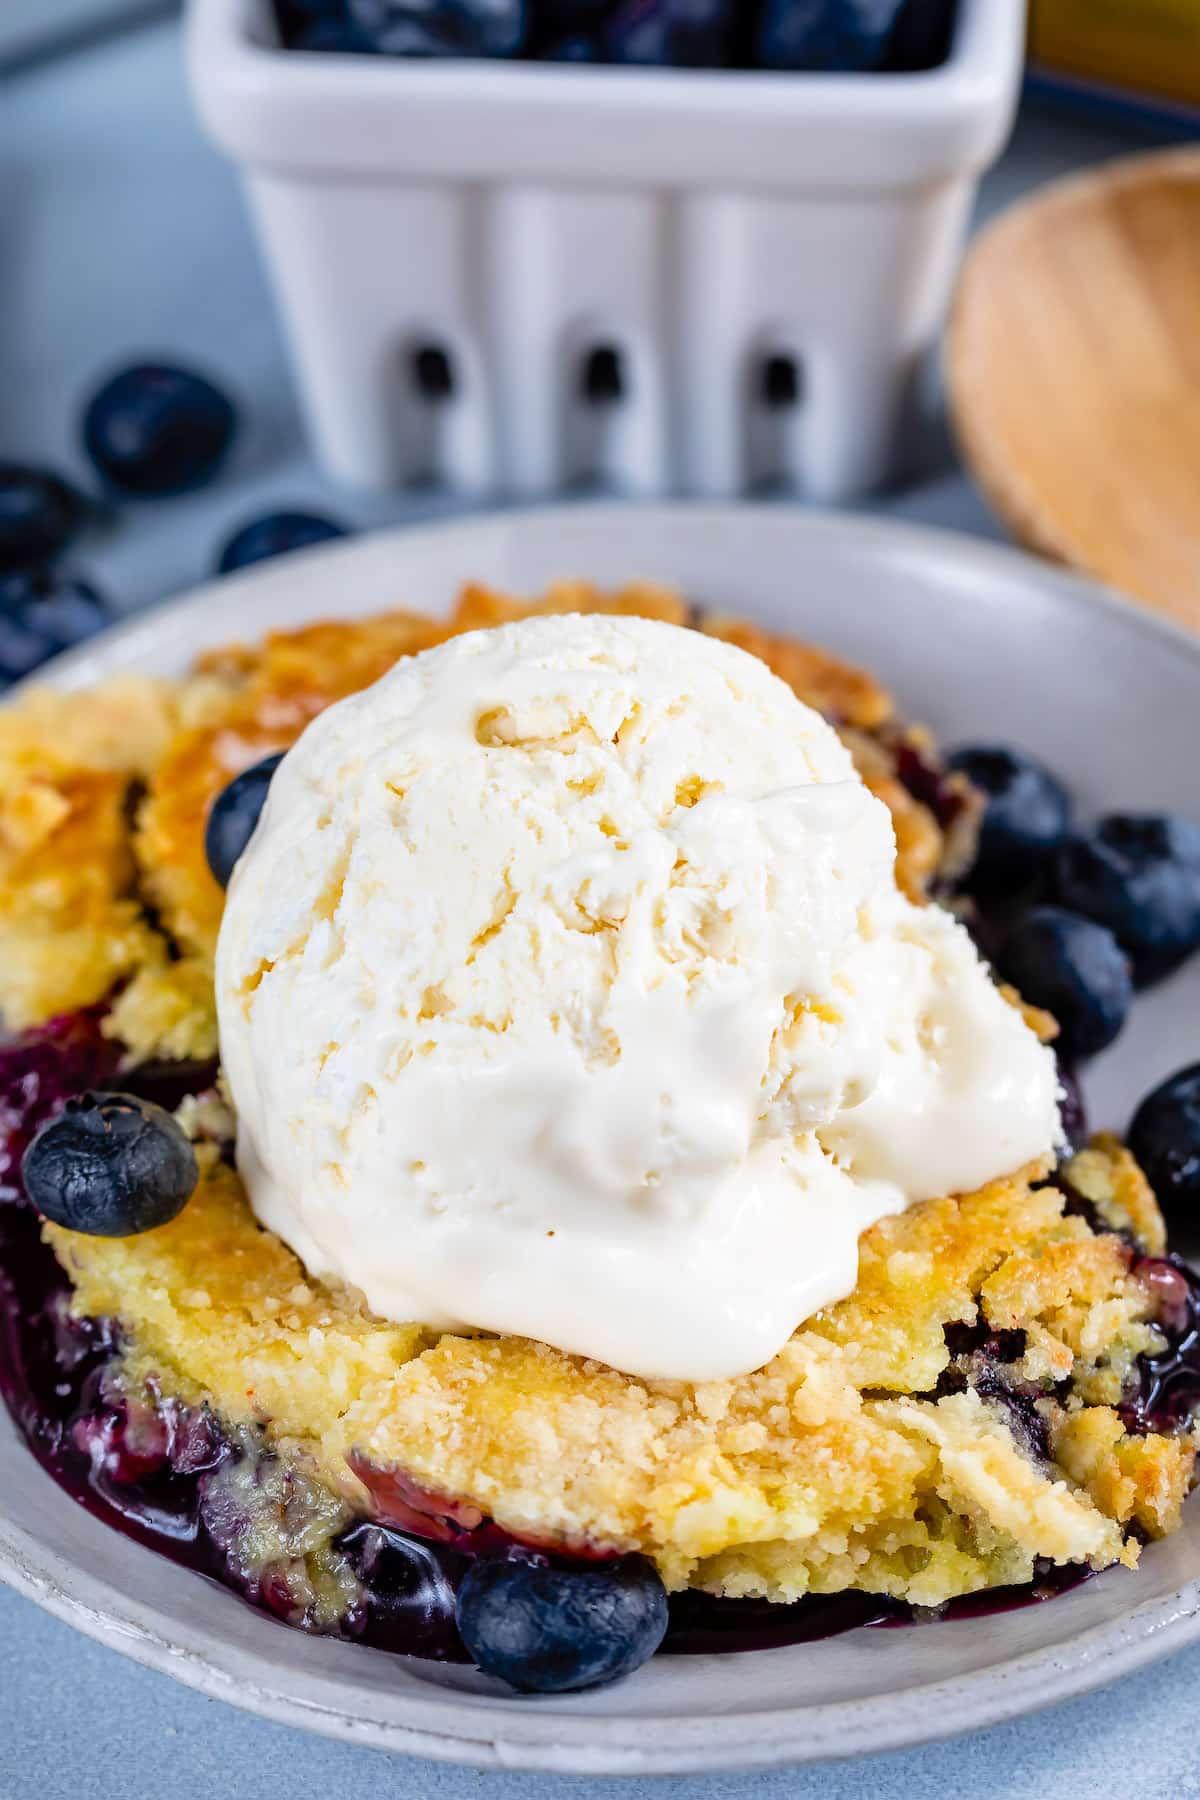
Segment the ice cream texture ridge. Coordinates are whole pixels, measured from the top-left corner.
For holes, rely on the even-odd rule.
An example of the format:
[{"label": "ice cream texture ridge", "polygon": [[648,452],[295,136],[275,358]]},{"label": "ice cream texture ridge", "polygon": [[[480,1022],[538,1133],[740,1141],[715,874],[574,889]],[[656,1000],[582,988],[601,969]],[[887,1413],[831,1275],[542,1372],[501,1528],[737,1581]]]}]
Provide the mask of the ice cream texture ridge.
[{"label": "ice cream texture ridge", "polygon": [[278,769],[258,828],[231,881],[217,958],[222,1057],[238,1115],[238,1160],[255,1212],[320,1276],[353,1284],[382,1317],[535,1338],[642,1377],[696,1381],[732,1378],[765,1364],[803,1321],[855,1287],[859,1234],[882,1216],[936,1195],[967,1191],[1052,1153],[1060,1131],[1055,1061],[993,983],[963,926],[941,907],[914,905],[896,889],[891,815],[863,784],[835,730],[756,659],[715,638],[645,619],[543,616],[454,639],[412,658],[315,719]]}]

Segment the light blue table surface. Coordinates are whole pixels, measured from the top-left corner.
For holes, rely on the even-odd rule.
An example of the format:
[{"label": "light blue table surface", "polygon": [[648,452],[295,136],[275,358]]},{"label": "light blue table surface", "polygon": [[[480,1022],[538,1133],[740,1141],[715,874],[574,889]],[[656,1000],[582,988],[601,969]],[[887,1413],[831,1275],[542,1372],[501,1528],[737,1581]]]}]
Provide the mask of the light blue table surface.
[{"label": "light blue table surface", "polygon": [[[225,478],[201,497],[127,509],[119,523],[84,547],[80,560],[122,606],[139,607],[193,584],[208,574],[218,543],[243,519],[279,502],[324,507],[361,526],[453,511],[446,500],[362,501],[331,492],[306,455],[272,308],[232,176],[201,139],[188,111],[175,30],[159,24],[20,73],[0,89],[0,454],[79,468],[74,438],[80,396],[108,366],[146,352],[196,360],[222,374],[243,401],[248,426]],[[895,1800],[953,1792],[988,1800],[1064,1800],[1119,1793],[1123,1800],[1183,1800],[1200,1795],[1200,1648],[1059,1710],[922,1751],[795,1772],[640,1783],[479,1774],[410,1761],[309,1737],[237,1713],[120,1659],[0,1588],[0,1800],[194,1800],[357,1800],[369,1794],[393,1800],[555,1800],[670,1795],[695,1800],[774,1800],[810,1794]],[[984,211],[1054,174],[1130,147],[1134,139],[1027,116],[1007,157],[985,186]],[[923,477],[881,505],[881,511],[996,536],[1000,532],[955,465],[935,421],[921,449]]]}]

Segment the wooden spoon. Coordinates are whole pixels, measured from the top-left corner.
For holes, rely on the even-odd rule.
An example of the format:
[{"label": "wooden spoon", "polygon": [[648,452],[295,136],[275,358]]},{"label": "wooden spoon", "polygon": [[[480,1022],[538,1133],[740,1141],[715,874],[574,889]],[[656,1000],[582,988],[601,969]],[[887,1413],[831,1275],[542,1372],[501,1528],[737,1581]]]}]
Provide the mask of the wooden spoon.
[{"label": "wooden spoon", "polygon": [[964,453],[986,495],[1018,537],[1200,630],[1200,150],[1199,146],[1129,158],[1053,185],[1004,214],[980,235],[967,259],[949,326],[946,357],[951,406]]}]

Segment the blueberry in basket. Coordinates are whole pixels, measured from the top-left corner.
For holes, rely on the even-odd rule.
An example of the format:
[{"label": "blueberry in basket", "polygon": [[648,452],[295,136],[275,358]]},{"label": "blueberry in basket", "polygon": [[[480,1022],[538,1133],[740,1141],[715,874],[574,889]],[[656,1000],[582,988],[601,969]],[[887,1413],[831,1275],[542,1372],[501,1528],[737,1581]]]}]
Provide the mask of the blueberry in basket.
[{"label": "blueberry in basket", "polygon": [[1055,862],[1055,883],[1062,903],[1108,927],[1129,955],[1140,983],[1166,974],[1200,946],[1200,824],[1174,815],[1113,814],[1101,819],[1094,828],[1065,842]]},{"label": "blueberry in basket", "polygon": [[27,1195],[42,1216],[67,1229],[102,1237],[127,1237],[164,1225],[177,1216],[196,1188],[198,1169],[193,1149],[176,1119],[155,1104],[127,1094],[89,1092],[69,1101],[62,1113],[42,1127],[24,1154],[21,1173]]},{"label": "blueberry in basket", "polygon": [[329,0],[276,0],[281,39],[290,48],[415,58],[524,57],[541,61],[629,64],[654,67],[761,68],[786,71],[865,72],[929,68],[943,61],[948,51],[954,14],[952,0],[765,0],[742,6],[735,0],[331,0]]},{"label": "blueberry in basket", "polygon": [[95,635],[113,622],[112,609],[96,589],[79,577],[50,568],[0,574],[0,691],[27,676],[47,660]]},{"label": "blueberry in basket", "polygon": [[725,67],[734,61],[738,9],[733,0],[626,0],[616,7],[600,41],[605,61],[638,65],[685,67]]},{"label": "blueberry in basket", "polygon": [[5,462],[0,465],[0,573],[37,567],[59,556],[77,538],[89,522],[93,509],[88,499],[64,479],[50,470]]},{"label": "blueberry in basket", "polygon": [[353,43],[331,43],[328,36],[337,26],[348,31],[377,56],[416,56],[420,58],[456,58],[460,56],[516,56],[523,47],[528,24],[526,0],[424,0],[344,0],[338,16],[314,20],[325,42],[313,43],[313,27],[309,27],[308,49],[353,49]]},{"label": "blueberry in basket", "polygon": [[232,446],[237,424],[236,410],[228,397],[207,378],[189,369],[148,363],[131,366],[109,378],[92,397],[84,411],[83,444],[101,476],[112,489],[134,497],[155,498],[182,493],[203,485],[214,476]]},{"label": "blueberry in basket", "polygon": [[766,0],[756,35],[756,59],[763,68],[782,70],[844,72],[880,69],[887,59],[890,41],[903,7],[903,0]]},{"label": "blueberry in basket", "polygon": [[300,23],[289,35],[287,40],[292,48],[318,53],[333,54],[370,55],[378,54],[378,47],[369,36],[345,21],[336,19],[316,19]]},{"label": "blueberry in basket", "polygon": [[535,60],[577,62],[600,62],[606,58],[605,31],[614,9],[614,0],[538,0],[533,8],[527,55]]},{"label": "blueberry in basket", "polygon": [[218,573],[227,574],[265,560],[347,536],[346,528],[335,521],[319,515],[297,511],[289,511],[264,515],[245,524],[228,540],[219,555]]}]

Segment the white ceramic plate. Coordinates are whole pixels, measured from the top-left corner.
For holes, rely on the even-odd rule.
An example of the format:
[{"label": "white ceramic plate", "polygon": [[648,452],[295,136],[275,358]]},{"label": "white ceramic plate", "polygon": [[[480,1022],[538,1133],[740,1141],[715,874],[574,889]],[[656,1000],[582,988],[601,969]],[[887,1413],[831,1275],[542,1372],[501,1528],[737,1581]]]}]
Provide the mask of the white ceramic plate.
[{"label": "white ceramic plate", "polygon": [[[27,1453],[6,1416],[0,1418],[0,1576],[93,1636],[208,1693],[276,1719],[385,1749],[484,1766],[611,1774],[729,1770],[899,1747],[1008,1718],[1092,1688],[1200,1637],[1200,1498],[1177,1537],[1148,1549],[1136,1575],[1118,1569],[1051,1603],[989,1618],[900,1631],[864,1631],[813,1645],[731,1657],[658,1659],[626,1683],[591,1695],[515,1700],[480,1676],[305,1637],[243,1607],[225,1590],[160,1559],[94,1520],[55,1487]],[[584,575],[606,584],[642,575],[676,581],[702,604],[744,612],[862,660],[892,682],[908,715],[927,719],[946,741],[997,738],[1030,747],[1062,772],[1084,807],[1197,808],[1195,777],[1200,746],[1200,643],[1086,583],[1015,553],[915,528],[772,509],[590,508],[511,515],[351,541],[260,567],[133,621],[57,663],[51,678],[72,687],[122,669],[180,670],[200,648],[322,615],[353,615],[396,605],[445,609],[462,579],[476,577],[526,593],[558,575]],[[1142,999],[1120,1044],[1094,1065],[1090,1087],[1097,1122],[1123,1126],[1138,1094],[1200,1051],[1200,965]]]}]

